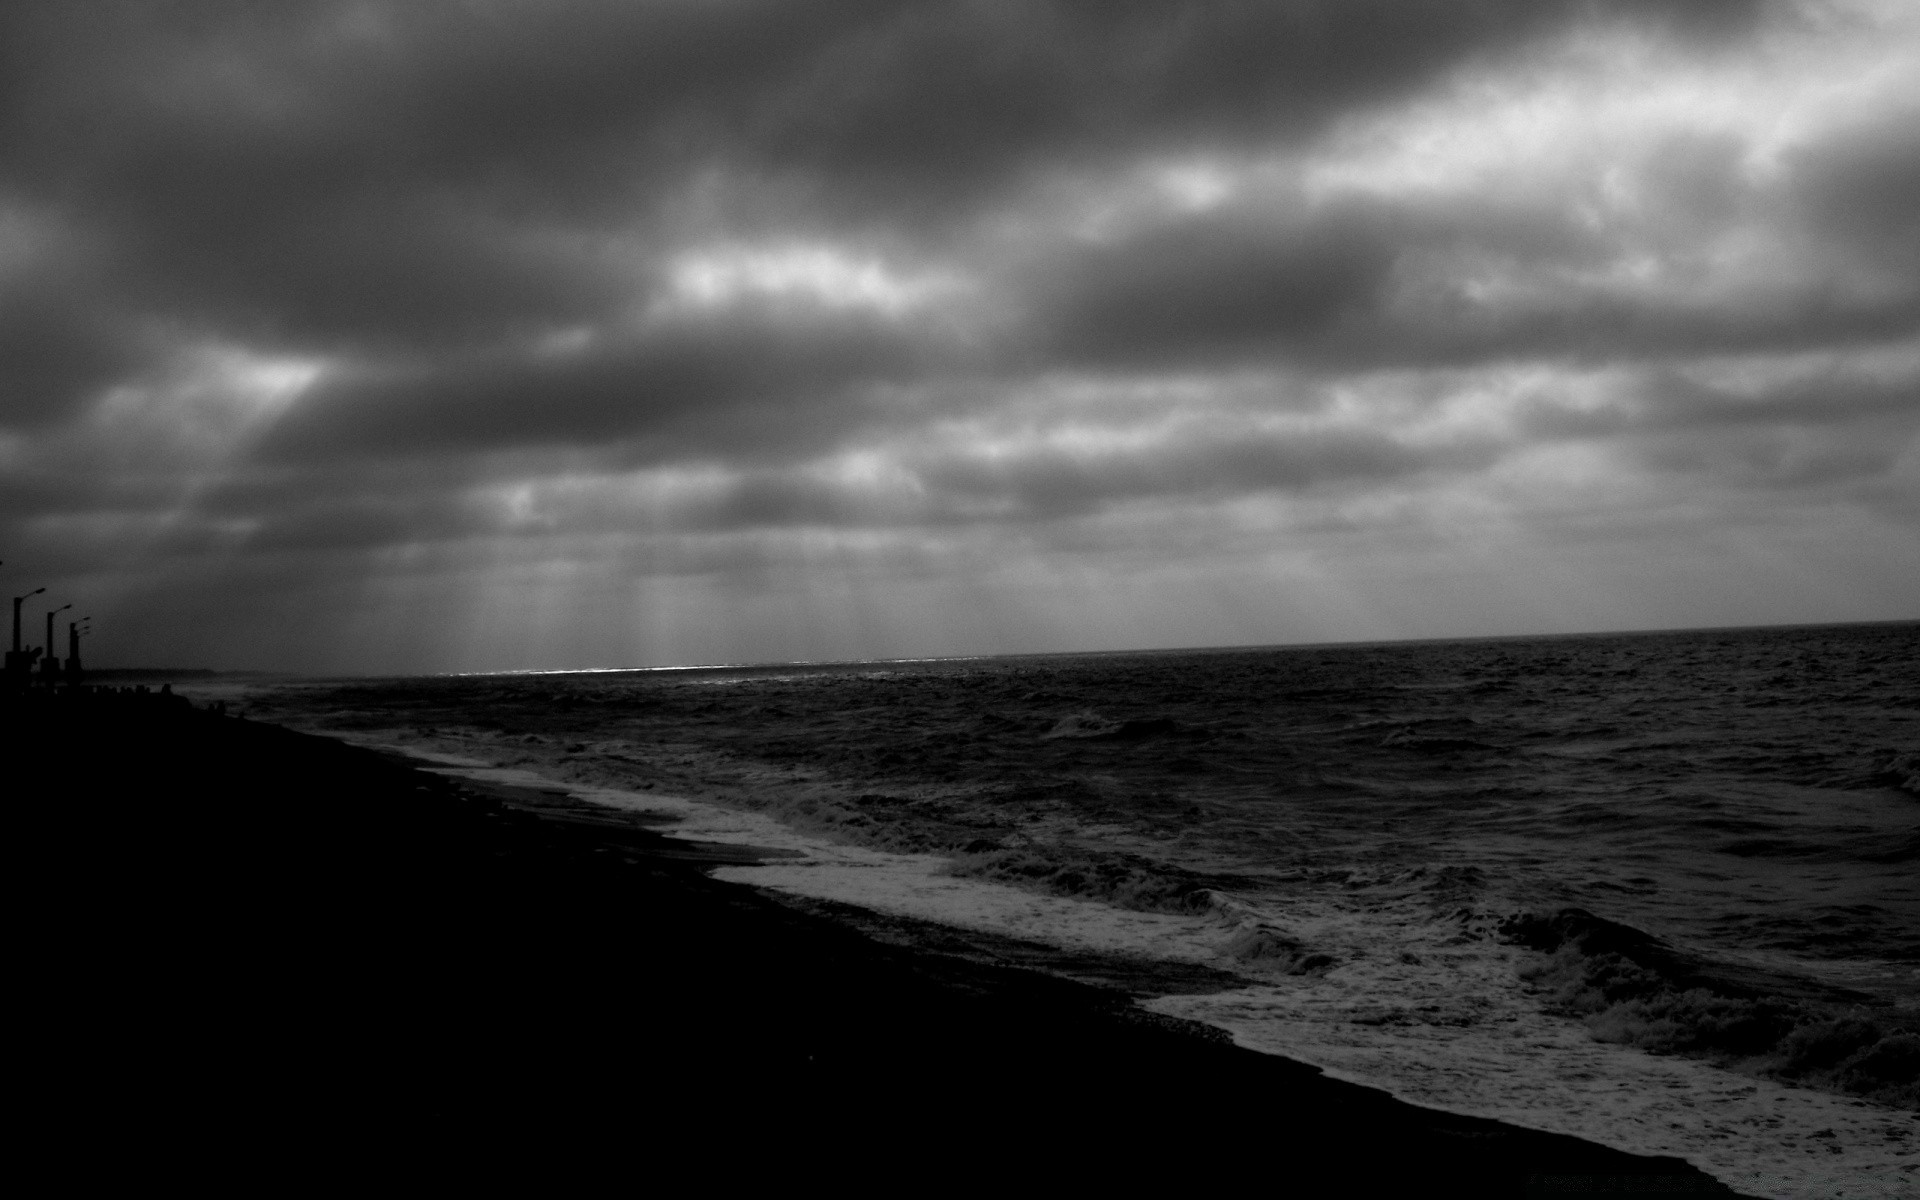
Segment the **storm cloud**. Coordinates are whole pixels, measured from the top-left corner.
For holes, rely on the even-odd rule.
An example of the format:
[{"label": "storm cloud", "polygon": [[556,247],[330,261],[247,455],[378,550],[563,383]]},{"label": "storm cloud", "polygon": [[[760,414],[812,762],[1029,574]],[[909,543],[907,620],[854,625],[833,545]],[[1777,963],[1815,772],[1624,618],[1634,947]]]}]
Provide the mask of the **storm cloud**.
[{"label": "storm cloud", "polygon": [[726,2],[311,3],[14,5],[0,27],[0,571],[92,610],[105,659],[318,670],[440,670],[1224,643],[1910,616],[1920,540],[1920,16],[1874,0],[1274,0],[1266,3]]}]

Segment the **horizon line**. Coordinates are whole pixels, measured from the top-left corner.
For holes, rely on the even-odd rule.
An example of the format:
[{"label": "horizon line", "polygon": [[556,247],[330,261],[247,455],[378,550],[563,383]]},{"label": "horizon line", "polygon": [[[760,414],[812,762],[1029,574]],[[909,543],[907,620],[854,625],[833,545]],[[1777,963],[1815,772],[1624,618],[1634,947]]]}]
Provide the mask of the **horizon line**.
[{"label": "horizon line", "polygon": [[842,666],[947,663],[1012,658],[1054,658],[1107,655],[1197,653],[1353,648],[1378,646],[1527,640],[1549,638],[1580,638],[1852,627],[1859,626],[1920,624],[1920,616],[1843,621],[1784,622],[1743,625],[1720,625],[1406,637],[1272,643],[1255,643],[1061,650],[1025,650],[908,656],[554,668],[512,668],[460,671],[426,671],[400,674],[320,673],[255,668],[155,667],[89,667],[88,675],[114,674],[231,676],[258,675],[316,679],[470,678],[512,676],[675,673],[711,671],[740,671]]}]

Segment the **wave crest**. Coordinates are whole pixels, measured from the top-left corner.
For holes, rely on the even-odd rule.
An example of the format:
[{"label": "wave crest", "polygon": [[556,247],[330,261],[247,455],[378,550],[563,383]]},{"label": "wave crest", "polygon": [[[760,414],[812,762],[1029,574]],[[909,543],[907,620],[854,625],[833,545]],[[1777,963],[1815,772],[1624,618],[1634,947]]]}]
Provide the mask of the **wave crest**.
[{"label": "wave crest", "polygon": [[1688,956],[1654,936],[1573,907],[1545,915],[1525,913],[1506,918],[1498,929],[1504,940],[1544,953],[1545,959],[1521,970],[1521,977],[1545,991],[1553,1008],[1583,1019],[1596,1038],[1661,1053],[1703,1058],[1745,1072],[1863,1097],[1898,1107],[1920,1110],[1920,1016],[1885,1006],[1868,1006],[1865,996]]},{"label": "wave crest", "polygon": [[1268,972],[1299,974],[1323,970],[1335,964],[1333,956],[1314,951],[1245,902],[1218,889],[1248,881],[1203,875],[1132,854],[1077,852],[1053,848],[1006,848],[981,844],[953,856],[949,870],[955,875],[990,879],[1135,910],[1204,917],[1228,931],[1220,950],[1240,963]]}]

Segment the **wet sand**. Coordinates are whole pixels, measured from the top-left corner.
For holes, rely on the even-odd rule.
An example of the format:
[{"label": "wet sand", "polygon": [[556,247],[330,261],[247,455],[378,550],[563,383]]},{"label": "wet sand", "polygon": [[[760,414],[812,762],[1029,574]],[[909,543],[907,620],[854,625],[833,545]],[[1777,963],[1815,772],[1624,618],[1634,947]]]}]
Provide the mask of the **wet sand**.
[{"label": "wet sand", "polygon": [[1132,996],[1215,986],[1208,978],[1149,977],[1123,963],[1049,975],[1022,946],[790,902],[705,875],[743,851],[667,839],[640,821],[545,794],[456,783],[362,748],[151,700],[26,706],[5,715],[22,763],[9,788],[24,834],[14,852],[15,877],[28,882],[23,936],[32,1014],[24,1075],[54,1136],[87,1129],[155,1175],[221,1173],[253,1152],[319,1172],[393,1149],[450,1173],[528,1166],[550,1177],[615,1164],[643,1178],[660,1160],[730,1178],[762,1172],[801,1180],[987,1183],[1040,1177],[1091,1183],[1258,1181],[1305,1194],[1470,1192],[1484,1196],[1718,1191],[1717,1184],[1677,1160],[1636,1157],[1573,1139],[1413,1107],[1294,1062],[1238,1049],[1205,1027],[1148,1015]]}]

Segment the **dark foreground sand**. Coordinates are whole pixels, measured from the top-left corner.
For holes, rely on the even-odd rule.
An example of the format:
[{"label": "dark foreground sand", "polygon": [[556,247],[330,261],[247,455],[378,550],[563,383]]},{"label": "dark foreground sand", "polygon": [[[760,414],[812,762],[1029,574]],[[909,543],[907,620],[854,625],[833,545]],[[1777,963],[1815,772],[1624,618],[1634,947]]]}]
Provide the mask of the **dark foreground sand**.
[{"label": "dark foreground sand", "polygon": [[1019,958],[893,928],[887,939],[705,875],[707,865],[740,859],[737,848],[701,848],[540,796],[480,793],[361,749],[147,698],[0,704],[14,770],[7,782],[21,837],[11,852],[27,1010],[12,1055],[45,1145],[84,1144],[61,1158],[75,1180],[110,1170],[155,1178],[253,1176],[264,1159],[274,1181],[354,1171],[391,1153],[440,1176],[531,1170],[548,1179],[611,1169],[640,1182],[690,1170],[715,1182],[762,1174],[818,1185],[1018,1187],[1049,1181],[1077,1185],[1251,1185],[1278,1194],[1639,1194],[1722,1190],[1678,1160],[1634,1157],[1572,1139],[1415,1108],[1133,1008],[1123,985],[1094,986],[1007,964]]}]

